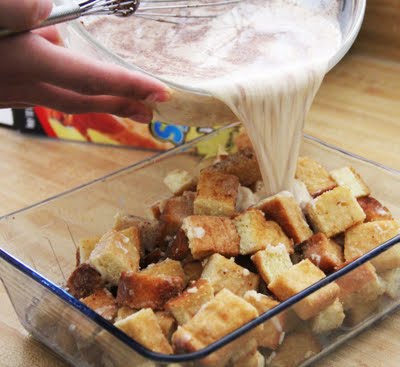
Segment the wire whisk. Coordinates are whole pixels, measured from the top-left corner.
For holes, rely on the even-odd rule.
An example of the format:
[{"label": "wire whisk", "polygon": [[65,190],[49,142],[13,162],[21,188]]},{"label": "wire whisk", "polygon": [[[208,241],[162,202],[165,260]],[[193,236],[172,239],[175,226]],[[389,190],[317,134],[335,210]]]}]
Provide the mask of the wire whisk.
[{"label": "wire whisk", "polygon": [[[243,0],[142,0],[88,0],[77,4],[68,4],[55,7],[48,18],[39,25],[33,28],[16,31],[7,29],[0,29],[0,38],[68,21],[77,19],[83,16],[94,15],[114,15],[122,17],[126,17],[132,15],[151,20],[174,23],[179,23],[170,19],[177,18],[193,19],[217,17],[234,5]],[[190,10],[202,9],[206,10],[200,14],[196,14]]]}]

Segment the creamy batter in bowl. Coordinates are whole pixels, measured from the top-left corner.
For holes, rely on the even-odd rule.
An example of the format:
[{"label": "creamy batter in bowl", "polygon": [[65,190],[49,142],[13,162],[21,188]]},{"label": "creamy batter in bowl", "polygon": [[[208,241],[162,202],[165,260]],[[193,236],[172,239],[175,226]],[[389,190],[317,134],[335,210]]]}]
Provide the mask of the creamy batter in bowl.
[{"label": "creamy batter in bowl", "polygon": [[[121,52],[113,52],[106,42],[100,42],[90,34],[84,26],[78,22],[76,22],[62,27],[63,36],[68,47],[76,49],[85,54],[101,60],[110,61],[128,68],[142,71],[166,82],[175,92],[170,102],[154,105],[156,117],[163,121],[178,124],[201,126],[211,126],[216,124],[220,125],[237,121],[236,117],[228,106],[212,96],[205,89],[201,87],[201,83],[191,83],[183,78],[162,75],[144,70],[126,57],[121,56]],[[332,68],[345,54],[351,46],[355,39],[361,26],[365,10],[366,0],[338,0],[337,18],[341,34],[341,43],[334,55],[330,59],[328,68]],[[299,2],[302,6],[317,7],[324,6],[333,1],[325,0],[304,0]],[[156,54],[147,55],[149,62],[151,58],[156,59],[160,56]],[[154,22],[155,30],[159,23]],[[66,2],[71,0],[62,0],[59,2]],[[129,18],[123,20],[129,23]],[[162,34],[155,35],[162,38]]]}]

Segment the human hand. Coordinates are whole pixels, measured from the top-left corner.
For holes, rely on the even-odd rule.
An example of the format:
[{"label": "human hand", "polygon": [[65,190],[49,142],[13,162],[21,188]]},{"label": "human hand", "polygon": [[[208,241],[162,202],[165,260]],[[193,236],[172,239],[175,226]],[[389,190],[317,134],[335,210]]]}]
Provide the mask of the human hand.
[{"label": "human hand", "polygon": [[[146,123],[152,120],[152,111],[143,101],[163,102],[169,99],[170,91],[163,83],[138,72],[133,72],[118,66],[94,60],[62,47],[62,42],[55,27],[49,27],[5,38],[0,40],[1,65],[0,70],[0,108],[12,107],[21,108],[39,105],[70,113],[103,112],[131,118],[137,121]],[[16,30],[30,28],[47,18],[52,8],[52,0],[0,0],[0,27]]]}]

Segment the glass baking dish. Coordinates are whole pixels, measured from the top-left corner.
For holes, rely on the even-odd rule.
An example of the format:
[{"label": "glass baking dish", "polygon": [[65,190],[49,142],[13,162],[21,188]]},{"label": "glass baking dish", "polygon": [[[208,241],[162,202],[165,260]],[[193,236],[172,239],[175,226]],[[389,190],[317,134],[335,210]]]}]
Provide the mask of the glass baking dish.
[{"label": "glass baking dish", "polygon": [[[399,306],[400,297],[381,296],[373,311],[361,321],[351,324],[347,323],[329,334],[310,336],[310,323],[297,321],[290,317],[291,310],[298,302],[355,269],[400,242],[400,236],[395,237],[360,258],[275,307],[214,343],[199,351],[180,355],[166,355],[155,353],[143,347],[69,294],[63,289],[67,278],[75,267],[76,244],[79,239],[103,233],[112,226],[114,214],[120,210],[145,217],[151,204],[168,195],[162,180],[169,171],[179,167],[194,172],[205,157],[197,153],[207,144],[208,149],[222,135],[232,137],[238,130],[238,124],[234,124],[178,148],[113,173],[72,190],[1,218],[0,223],[0,276],[22,325],[35,337],[74,366],[158,366],[173,363],[184,366],[206,365],[211,366],[225,365],[225,356],[231,355],[239,343],[250,348],[250,340],[259,324],[270,325],[284,315],[290,320],[275,342],[276,352],[268,348],[259,349],[269,366],[284,367],[305,366],[315,361]],[[395,218],[400,218],[400,191],[395,189],[400,185],[400,172],[384,167],[328,145],[312,137],[305,136],[302,143],[301,154],[314,157],[329,169],[349,165],[353,166],[364,178],[369,185],[374,196],[390,209]],[[285,353],[291,344],[306,340],[312,340],[296,353]]]}]

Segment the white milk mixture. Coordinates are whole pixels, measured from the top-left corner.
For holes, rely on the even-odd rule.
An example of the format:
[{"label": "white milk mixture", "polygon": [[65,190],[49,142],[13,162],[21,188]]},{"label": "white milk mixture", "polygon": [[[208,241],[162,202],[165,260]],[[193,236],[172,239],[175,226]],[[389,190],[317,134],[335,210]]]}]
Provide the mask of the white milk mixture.
[{"label": "white milk mixture", "polygon": [[128,61],[159,77],[183,85],[202,89],[225,103],[245,126],[253,144],[261,169],[266,190],[270,194],[291,189],[297,160],[305,116],[327,70],[328,62],[341,45],[341,33],[337,20],[338,0],[243,0],[238,6],[228,8],[221,16],[178,25],[135,17],[127,18],[99,17],[84,26],[108,48]]}]

